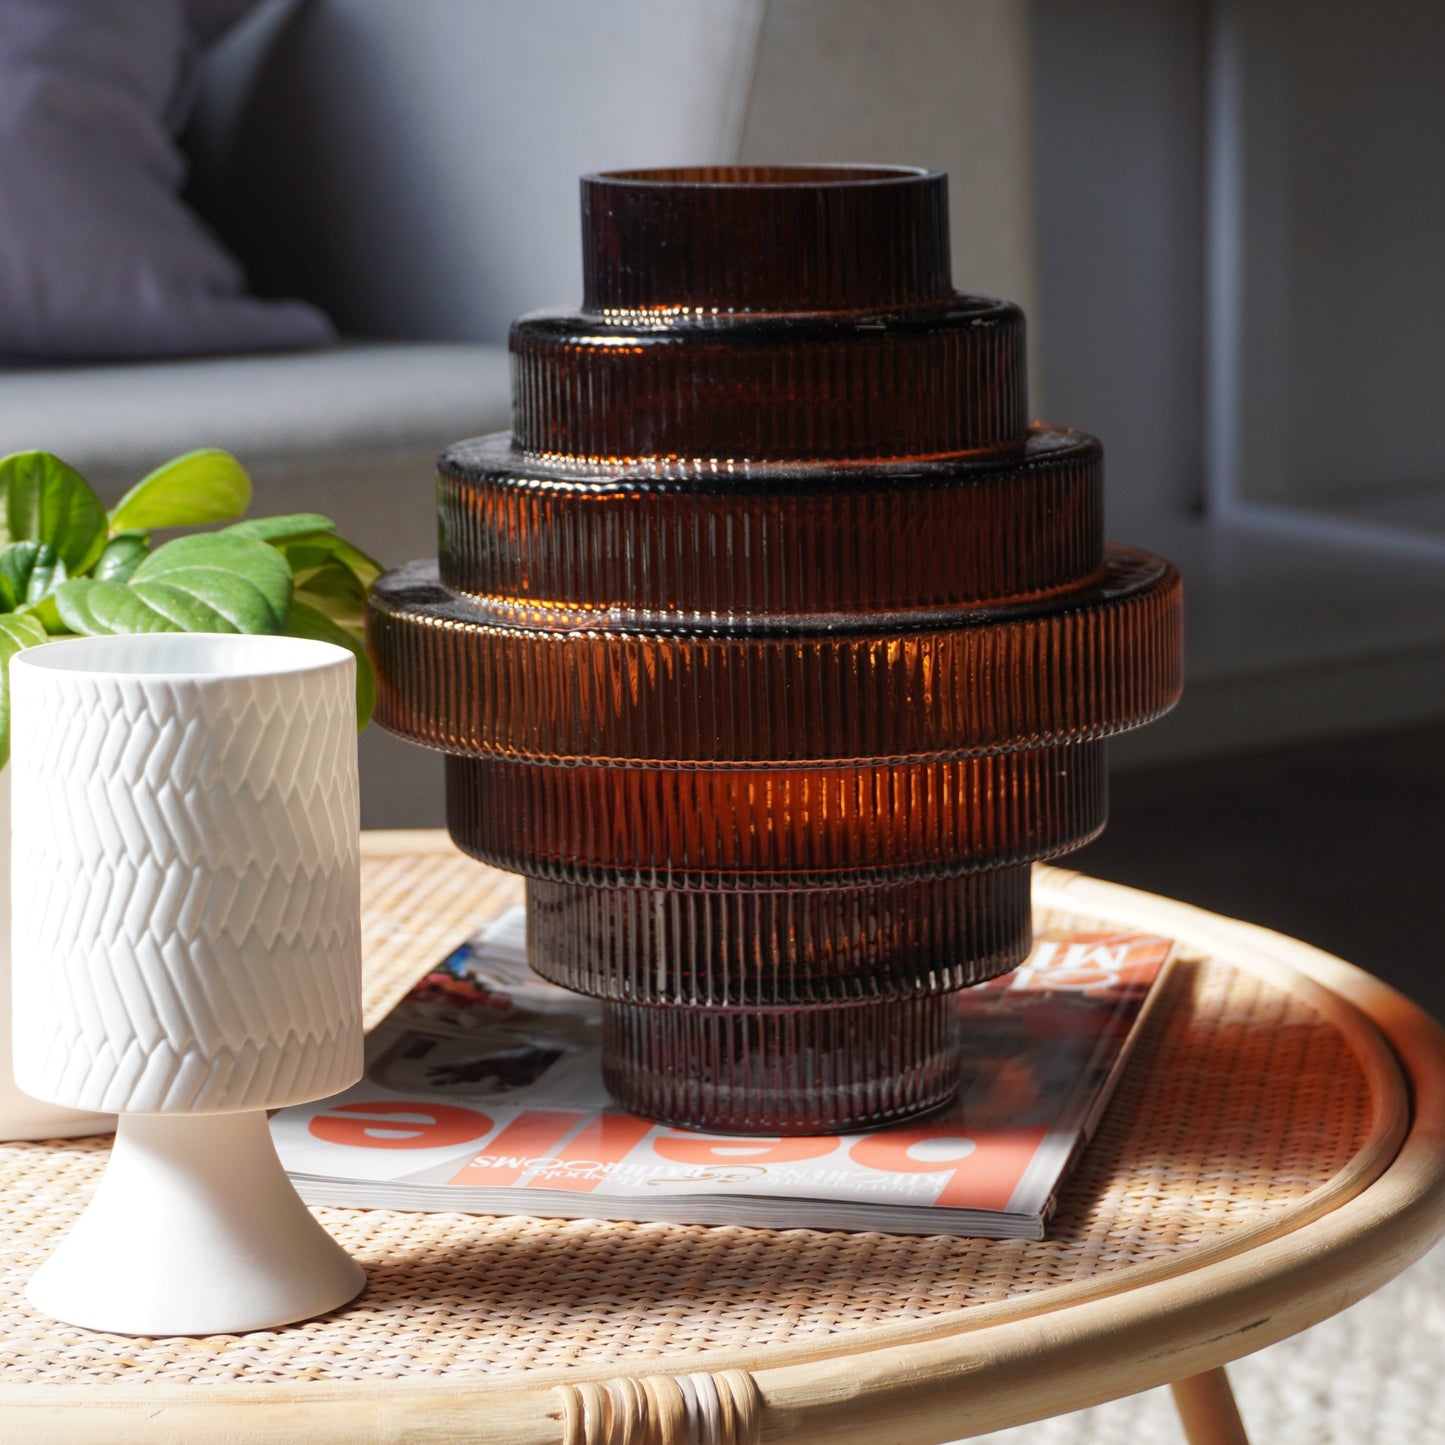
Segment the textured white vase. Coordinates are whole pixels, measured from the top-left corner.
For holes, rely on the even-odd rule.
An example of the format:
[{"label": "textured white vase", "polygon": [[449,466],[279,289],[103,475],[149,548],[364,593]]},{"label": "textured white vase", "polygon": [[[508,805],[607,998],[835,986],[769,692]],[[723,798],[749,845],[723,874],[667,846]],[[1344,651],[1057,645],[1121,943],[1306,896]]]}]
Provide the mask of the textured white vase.
[{"label": "textured white vase", "polygon": [[296,638],[163,634],[84,639],[19,654],[11,662],[13,808],[26,822],[26,846],[13,856],[13,1071],[22,1091],[61,1106],[120,1114],[114,1152],[95,1198],[77,1226],[34,1277],[27,1293],[38,1309],[70,1322],[124,1334],[203,1334],[269,1327],[330,1310],[358,1293],[364,1276],[303,1207],[276,1159],[263,1111],[345,1089],[361,1074],[358,812],[353,657],[343,649]]},{"label": "textured white vase", "polygon": [[11,864],[12,837],[11,774],[8,767],[0,768],[0,1140],[29,1140],[72,1137],[114,1131],[115,1117],[75,1111],[37,1100],[21,1092],[14,1081],[11,1053],[10,1004],[11,992]]}]

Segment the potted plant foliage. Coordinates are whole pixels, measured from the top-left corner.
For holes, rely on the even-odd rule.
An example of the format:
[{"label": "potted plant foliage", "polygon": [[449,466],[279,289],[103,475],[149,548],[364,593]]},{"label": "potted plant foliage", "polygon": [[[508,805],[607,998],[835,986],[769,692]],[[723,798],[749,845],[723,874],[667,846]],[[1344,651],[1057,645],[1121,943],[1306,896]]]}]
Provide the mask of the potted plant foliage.
[{"label": "potted plant foliage", "polygon": [[105,1123],[31,1100],[15,1091],[11,1075],[9,1025],[10,896],[9,661],[17,652],[71,636],[171,632],[284,634],[327,641],[348,648],[356,655],[358,727],[369,719],[375,698],[374,676],[364,646],[364,599],[381,567],[336,533],[331,519],[310,512],[250,519],[251,482],[237,459],[222,450],[200,450],[175,458],[142,479],[109,509],[79,473],[49,452],[22,452],[0,459],[0,1138],[46,1137],[95,1131]]}]

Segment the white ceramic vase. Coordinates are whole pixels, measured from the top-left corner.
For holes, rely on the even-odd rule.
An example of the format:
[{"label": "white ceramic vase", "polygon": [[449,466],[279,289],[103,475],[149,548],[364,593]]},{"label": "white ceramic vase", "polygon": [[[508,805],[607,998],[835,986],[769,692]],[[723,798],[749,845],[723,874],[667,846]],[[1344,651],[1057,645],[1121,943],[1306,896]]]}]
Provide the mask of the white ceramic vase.
[{"label": "white ceramic vase", "polygon": [[77,1225],[32,1279],[27,1296],[46,1314],[92,1328],[127,1334],[212,1334],[271,1327],[331,1310],[359,1292],[365,1277],[302,1204],[279,1166],[264,1111],[349,1087],[361,1074],[358,812],[353,657],[330,644],[287,638],[162,634],[84,639],[18,654],[11,663],[13,805],[26,822],[25,847],[13,856],[14,1072],[22,1091],[59,1105],[120,1115],[113,1154],[94,1198]]},{"label": "white ceramic vase", "polygon": [[16,1086],[12,1067],[10,1015],[11,983],[11,860],[12,840],[11,774],[8,766],[0,769],[0,1140],[29,1140],[76,1137],[114,1131],[114,1116],[80,1112],[31,1098]]}]

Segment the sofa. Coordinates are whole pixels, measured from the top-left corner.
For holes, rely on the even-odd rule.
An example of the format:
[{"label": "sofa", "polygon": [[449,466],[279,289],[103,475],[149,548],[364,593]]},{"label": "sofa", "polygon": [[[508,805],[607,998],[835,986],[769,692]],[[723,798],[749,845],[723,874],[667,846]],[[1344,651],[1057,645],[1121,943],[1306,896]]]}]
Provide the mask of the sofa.
[{"label": "sofa", "polygon": [[[446,442],[508,425],[507,324],[520,311],[575,302],[580,290],[576,177],[592,169],[741,160],[857,160],[935,165],[949,171],[956,283],[966,289],[1033,301],[1026,10],[1009,0],[901,0],[883,7],[866,0],[496,0],[265,0],[207,50],[185,145],[191,165],[187,196],[244,264],[254,291],[311,300],[335,321],[340,343],[314,351],[0,369],[0,453],[38,447],[63,455],[111,498],[166,457],[202,445],[233,450],[253,474],[256,511],[318,510],[389,565],[434,551],[433,461]],[[368,728],[363,738],[363,822],[370,827],[437,825],[443,813],[439,759]]]}]

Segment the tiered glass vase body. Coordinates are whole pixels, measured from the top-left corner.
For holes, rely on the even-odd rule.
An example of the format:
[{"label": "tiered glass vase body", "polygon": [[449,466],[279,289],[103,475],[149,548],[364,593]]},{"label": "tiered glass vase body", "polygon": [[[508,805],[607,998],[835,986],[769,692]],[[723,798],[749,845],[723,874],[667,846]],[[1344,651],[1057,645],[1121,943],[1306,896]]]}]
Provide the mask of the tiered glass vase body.
[{"label": "tiered glass vase body", "polygon": [[440,459],[440,557],[387,574],[371,599],[383,723],[447,754],[449,829],[469,854],[527,875],[530,960],[543,976],[604,1000],[606,1082],[622,1104],[646,1115],[721,1131],[799,1133],[878,1125],[944,1104],[957,1087],[954,992],[1016,966],[1030,946],[1029,864],[1086,842],[1105,823],[1104,737],[1167,710],[1181,683],[1178,574],[1161,559],[1101,540],[1101,447],[1082,433],[1027,424],[1022,314],[1012,304],[956,294],[949,277],[945,178],[935,172],[845,167],[705,169],[596,176],[583,179],[583,309],[528,316],[513,326],[513,431],[457,444]]}]

